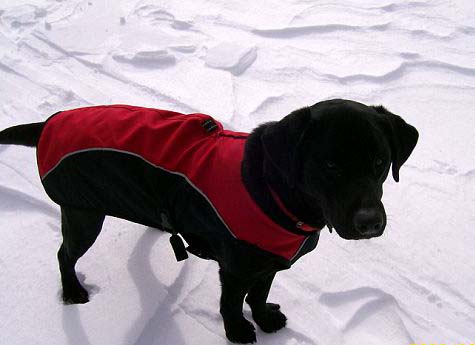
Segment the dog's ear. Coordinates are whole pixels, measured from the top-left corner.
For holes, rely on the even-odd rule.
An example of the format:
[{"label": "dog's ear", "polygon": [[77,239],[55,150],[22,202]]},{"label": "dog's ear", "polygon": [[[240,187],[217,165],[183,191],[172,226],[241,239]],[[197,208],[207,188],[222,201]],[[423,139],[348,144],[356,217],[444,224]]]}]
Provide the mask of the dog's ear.
[{"label": "dog's ear", "polygon": [[390,112],[382,106],[372,106],[382,117],[380,122],[390,144],[392,165],[392,174],[395,181],[399,183],[399,170],[409,157],[415,147],[418,140],[418,132],[415,127],[405,122],[401,117]]},{"label": "dog's ear", "polygon": [[310,108],[302,108],[291,113],[278,122],[268,124],[261,137],[264,150],[266,156],[271,162],[286,179],[289,186],[294,186],[297,179],[299,155],[299,148],[311,118]]}]

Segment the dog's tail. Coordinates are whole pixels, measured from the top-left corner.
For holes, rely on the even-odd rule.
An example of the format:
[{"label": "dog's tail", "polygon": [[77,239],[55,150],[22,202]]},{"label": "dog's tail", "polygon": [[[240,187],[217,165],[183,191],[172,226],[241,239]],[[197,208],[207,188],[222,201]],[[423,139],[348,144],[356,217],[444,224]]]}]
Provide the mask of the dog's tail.
[{"label": "dog's tail", "polygon": [[32,147],[37,147],[38,143],[41,133],[46,122],[39,122],[37,123],[32,123],[19,125],[7,128],[0,132],[0,144],[7,144],[20,145]]}]

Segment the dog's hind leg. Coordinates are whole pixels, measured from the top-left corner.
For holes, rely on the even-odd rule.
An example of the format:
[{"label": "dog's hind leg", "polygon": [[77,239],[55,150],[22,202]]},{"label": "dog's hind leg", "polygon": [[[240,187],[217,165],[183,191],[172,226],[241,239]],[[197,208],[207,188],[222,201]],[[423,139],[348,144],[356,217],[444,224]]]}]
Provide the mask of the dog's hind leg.
[{"label": "dog's hind leg", "polygon": [[63,290],[63,301],[68,304],[85,303],[89,301],[87,291],[80,283],[76,275],[75,266],[77,261],[92,245],[95,241],[101,230],[105,214],[93,210],[83,209],[66,206],[61,206],[61,215],[63,242],[58,252],[58,258]]}]

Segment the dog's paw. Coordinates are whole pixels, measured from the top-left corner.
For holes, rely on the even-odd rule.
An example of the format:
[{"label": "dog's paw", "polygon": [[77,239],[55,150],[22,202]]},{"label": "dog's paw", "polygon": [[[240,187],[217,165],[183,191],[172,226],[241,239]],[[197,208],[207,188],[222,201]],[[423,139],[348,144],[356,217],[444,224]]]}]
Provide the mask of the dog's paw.
[{"label": "dog's paw", "polygon": [[272,310],[280,310],[280,305],[275,303],[266,303],[267,308],[268,308]]},{"label": "dog's paw", "polygon": [[247,320],[243,318],[242,320],[237,322],[233,322],[232,325],[225,326],[226,336],[228,340],[234,343],[246,344],[251,343],[256,343],[256,338],[255,329],[252,323]]},{"label": "dog's paw", "polygon": [[285,327],[287,319],[285,315],[280,311],[280,305],[272,303],[267,303],[265,311],[260,313],[254,314],[253,315],[254,320],[261,329],[263,331],[267,333],[272,333],[277,331]]},{"label": "dog's paw", "polygon": [[69,290],[63,290],[62,298],[64,303],[67,304],[83,304],[89,302],[89,298],[88,291],[81,287]]}]

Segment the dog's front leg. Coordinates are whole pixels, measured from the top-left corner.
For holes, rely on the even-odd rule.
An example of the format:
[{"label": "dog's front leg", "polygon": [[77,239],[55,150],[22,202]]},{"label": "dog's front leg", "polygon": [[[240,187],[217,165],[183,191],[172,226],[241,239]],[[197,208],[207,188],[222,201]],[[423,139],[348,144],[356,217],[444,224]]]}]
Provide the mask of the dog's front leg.
[{"label": "dog's front leg", "polygon": [[270,333],[275,332],[285,327],[287,318],[280,310],[280,305],[266,302],[275,274],[273,273],[259,280],[252,286],[246,299],[246,301],[251,308],[253,319],[264,332]]},{"label": "dog's front leg", "polygon": [[243,306],[244,298],[251,285],[247,280],[233,275],[220,268],[220,278],[222,286],[222,291],[220,305],[220,312],[222,316],[225,330],[227,338],[232,342],[239,343],[254,343],[256,340],[256,336],[254,327],[251,322],[245,319],[243,315]]}]

